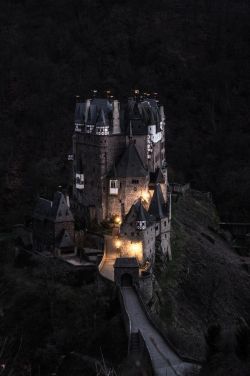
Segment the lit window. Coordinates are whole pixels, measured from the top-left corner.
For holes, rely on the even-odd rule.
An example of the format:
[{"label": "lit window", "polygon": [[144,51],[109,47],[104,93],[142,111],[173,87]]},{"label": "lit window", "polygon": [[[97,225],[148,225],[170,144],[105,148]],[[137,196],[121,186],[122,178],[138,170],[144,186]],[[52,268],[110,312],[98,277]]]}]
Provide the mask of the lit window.
[{"label": "lit window", "polygon": [[110,188],[109,190],[111,195],[118,195],[118,190],[119,184],[118,180],[110,180]]},{"label": "lit window", "polygon": [[136,228],[139,230],[145,230],[146,228],[146,221],[137,221],[136,224]]}]

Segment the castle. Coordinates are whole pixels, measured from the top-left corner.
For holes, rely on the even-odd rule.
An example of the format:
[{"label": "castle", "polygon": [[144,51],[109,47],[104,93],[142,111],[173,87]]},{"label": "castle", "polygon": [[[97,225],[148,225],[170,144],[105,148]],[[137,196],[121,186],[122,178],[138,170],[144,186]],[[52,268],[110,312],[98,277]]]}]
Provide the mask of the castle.
[{"label": "castle", "polygon": [[[109,95],[105,98],[94,97],[83,102],[77,101],[75,111],[75,124],[73,138],[73,212],[77,213],[85,227],[94,222],[101,224],[104,220],[112,224],[113,230],[112,235],[105,237],[105,250],[112,254],[113,260],[120,257],[129,258],[135,257],[141,267],[154,264],[156,254],[165,259],[171,259],[170,235],[171,215],[171,196],[168,189],[167,167],[165,153],[165,120],[164,109],[156,98],[149,96],[141,96],[138,91],[123,104]],[[77,255],[75,244],[74,218],[70,209],[69,200],[60,192],[56,192],[53,201],[40,198],[35,209],[33,217],[33,241],[34,249],[41,251],[51,251],[55,256]]]},{"label": "castle", "polygon": [[154,262],[156,247],[167,258],[171,259],[170,236],[171,210],[171,198],[167,188],[168,184],[165,150],[165,120],[164,109],[156,98],[149,96],[140,96],[138,91],[123,104],[108,95],[106,99],[94,97],[83,102],[77,101],[75,111],[75,129],[73,137],[73,171],[74,177],[73,196],[76,210],[88,222],[95,221],[99,223],[105,220],[113,221],[118,229],[110,239],[106,239],[106,248],[123,257],[136,257],[139,263]]}]

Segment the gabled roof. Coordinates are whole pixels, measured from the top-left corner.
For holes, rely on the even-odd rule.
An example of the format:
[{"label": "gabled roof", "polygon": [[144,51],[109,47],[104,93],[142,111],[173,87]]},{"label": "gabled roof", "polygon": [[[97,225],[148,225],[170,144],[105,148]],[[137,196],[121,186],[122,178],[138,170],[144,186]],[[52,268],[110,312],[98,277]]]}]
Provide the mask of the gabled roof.
[{"label": "gabled roof", "polygon": [[117,164],[113,173],[117,173],[115,177],[145,177],[149,174],[148,173],[144,166],[136,148],[135,144],[132,141],[127,147],[121,157]]},{"label": "gabled roof", "polygon": [[42,220],[46,219],[54,221],[65,221],[69,222],[74,220],[72,213],[68,205],[67,204],[64,194],[58,191],[54,194],[54,198],[53,201],[48,200],[43,198],[39,198],[34,211],[33,216],[35,218]]},{"label": "gabled roof", "polygon": [[139,221],[150,221],[150,217],[147,211],[143,205],[142,200],[140,197],[132,206],[131,208],[134,208],[134,211],[136,215],[136,220]]},{"label": "gabled roof", "polygon": [[56,240],[56,244],[58,248],[69,248],[74,247],[74,243],[72,239],[67,231],[68,230],[63,229]]},{"label": "gabled roof", "polygon": [[155,187],[154,193],[152,198],[150,204],[148,212],[153,215],[154,215],[156,219],[160,219],[166,217],[167,217],[167,208],[162,192],[160,184],[157,184]]},{"label": "gabled roof", "polygon": [[70,209],[67,204],[65,197],[62,192],[57,191],[54,195],[54,197],[51,210],[51,215],[54,220],[62,221],[66,220],[67,221],[74,221],[73,216]]},{"label": "gabled roof", "polygon": [[129,223],[129,224],[134,223],[138,221],[143,221],[149,223],[154,221],[156,219],[148,213],[144,206],[141,198],[138,198],[131,207],[125,218],[123,222],[124,224]]}]

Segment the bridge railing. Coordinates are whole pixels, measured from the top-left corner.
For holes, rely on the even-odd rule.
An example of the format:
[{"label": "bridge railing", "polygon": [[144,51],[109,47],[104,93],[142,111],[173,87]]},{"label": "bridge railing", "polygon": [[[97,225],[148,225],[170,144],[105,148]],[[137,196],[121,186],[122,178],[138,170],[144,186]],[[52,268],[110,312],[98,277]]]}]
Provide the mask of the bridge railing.
[{"label": "bridge railing", "polygon": [[121,290],[122,289],[118,288],[119,299],[121,307],[122,314],[125,326],[125,328],[128,338],[128,354],[130,351],[130,343],[132,330],[131,321],[125,306]]}]

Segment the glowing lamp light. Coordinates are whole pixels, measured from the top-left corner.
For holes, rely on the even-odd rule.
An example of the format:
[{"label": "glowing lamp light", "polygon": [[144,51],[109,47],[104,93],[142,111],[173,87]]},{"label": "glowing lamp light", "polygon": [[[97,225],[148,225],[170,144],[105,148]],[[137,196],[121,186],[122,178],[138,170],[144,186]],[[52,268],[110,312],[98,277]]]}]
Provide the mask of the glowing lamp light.
[{"label": "glowing lamp light", "polygon": [[114,220],[115,224],[120,225],[121,223],[121,218],[119,216],[115,216]]},{"label": "glowing lamp light", "polygon": [[140,242],[131,242],[130,248],[130,252],[129,252],[132,257],[136,257],[138,260],[142,260],[143,255],[142,248],[142,243]]},{"label": "glowing lamp light", "polygon": [[121,240],[117,239],[115,242],[115,246],[118,248],[120,248],[122,244]]},{"label": "glowing lamp light", "polygon": [[150,195],[148,191],[143,191],[141,195],[141,196],[143,199],[144,200],[148,203],[150,199]]}]

